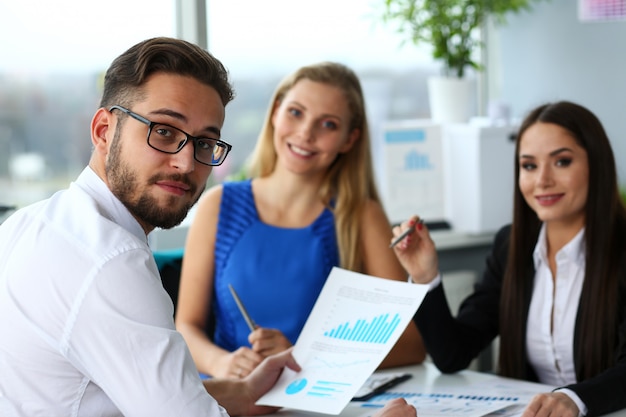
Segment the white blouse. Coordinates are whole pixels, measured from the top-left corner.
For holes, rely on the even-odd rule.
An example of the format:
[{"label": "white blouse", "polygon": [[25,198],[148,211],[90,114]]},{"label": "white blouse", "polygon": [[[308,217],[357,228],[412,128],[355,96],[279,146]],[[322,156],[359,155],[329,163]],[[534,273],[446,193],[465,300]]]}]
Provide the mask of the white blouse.
[{"label": "white blouse", "polygon": [[576,382],[574,359],[574,340],[575,324],[585,272],[585,255],[584,228],[556,254],[557,271],[554,280],[550,270],[547,257],[546,231],[543,224],[534,253],[535,277],[526,331],[526,347],[529,361],[541,382],[546,384],[560,386]]}]

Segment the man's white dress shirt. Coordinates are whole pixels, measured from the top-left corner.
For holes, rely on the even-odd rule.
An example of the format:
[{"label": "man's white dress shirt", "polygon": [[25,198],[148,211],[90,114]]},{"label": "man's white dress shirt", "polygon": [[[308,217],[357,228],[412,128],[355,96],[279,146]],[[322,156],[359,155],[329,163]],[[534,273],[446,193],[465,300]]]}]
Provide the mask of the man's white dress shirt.
[{"label": "man's white dress shirt", "polygon": [[227,416],[225,412],[205,390],[182,336],[175,329],[173,321],[173,304],[164,289],[143,229],[97,175],[87,167],[71,186],[48,199],[18,211],[0,226],[0,413],[1,417],[26,416],[94,417],[99,416]]}]

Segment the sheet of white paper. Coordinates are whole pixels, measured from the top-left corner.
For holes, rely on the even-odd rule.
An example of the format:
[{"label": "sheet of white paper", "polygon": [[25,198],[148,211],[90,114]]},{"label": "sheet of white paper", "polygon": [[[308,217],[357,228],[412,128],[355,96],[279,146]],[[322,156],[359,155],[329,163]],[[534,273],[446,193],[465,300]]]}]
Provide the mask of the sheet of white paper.
[{"label": "sheet of white paper", "polygon": [[513,417],[520,416],[528,403],[535,394],[542,392],[549,392],[555,387],[529,382],[495,377],[481,382],[474,383],[470,386],[448,387],[435,392],[430,391],[420,392],[402,392],[393,390],[379,395],[363,403],[362,407],[370,409],[358,417],[371,417],[377,409],[382,408],[390,399],[404,397],[408,402],[416,407],[418,417],[441,417],[454,415],[460,417],[476,417],[480,416],[493,417]]},{"label": "sheet of white paper", "polygon": [[448,392],[436,393],[408,393],[396,394],[394,391],[386,394],[382,394],[367,402],[363,403],[362,407],[371,409],[363,414],[359,417],[371,417],[377,409],[381,408],[389,401],[394,398],[405,398],[407,402],[415,407],[419,417],[445,417],[449,416],[464,417],[481,417],[515,404],[514,400],[499,399],[498,397],[489,396],[453,394]]},{"label": "sheet of white paper", "polygon": [[393,346],[414,315],[427,292],[428,286],[373,277],[335,267],[331,272],[294,347],[293,354],[303,371],[297,373],[286,369],[273,389],[258,400],[256,404],[284,407],[328,414],[339,414],[366,380],[375,370]]}]

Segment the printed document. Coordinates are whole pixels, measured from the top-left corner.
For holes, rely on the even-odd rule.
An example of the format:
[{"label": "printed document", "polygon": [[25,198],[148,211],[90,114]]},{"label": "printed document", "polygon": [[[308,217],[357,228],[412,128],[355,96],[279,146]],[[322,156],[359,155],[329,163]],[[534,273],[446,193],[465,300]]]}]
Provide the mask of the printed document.
[{"label": "printed document", "polygon": [[537,383],[494,376],[480,382],[464,383],[460,385],[449,383],[436,388],[421,386],[416,386],[400,391],[388,391],[360,404],[366,411],[359,415],[359,417],[372,417],[374,413],[392,399],[402,397],[415,407],[419,417],[445,417],[449,416],[462,417],[520,417],[533,396],[539,393],[552,391],[555,387]]},{"label": "printed document", "polygon": [[428,291],[428,286],[373,277],[335,267],[331,272],[294,347],[293,355],[302,369],[298,374],[286,368],[277,383],[271,390],[258,400],[257,404],[283,407],[328,414],[339,414],[386,356],[411,320]]}]

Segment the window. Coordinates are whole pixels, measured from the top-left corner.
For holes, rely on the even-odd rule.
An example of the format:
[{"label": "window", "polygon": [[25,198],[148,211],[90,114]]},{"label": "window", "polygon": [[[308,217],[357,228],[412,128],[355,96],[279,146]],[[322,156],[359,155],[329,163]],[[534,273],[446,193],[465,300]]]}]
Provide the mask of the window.
[{"label": "window", "polygon": [[[418,48],[411,44],[401,46],[401,38],[392,25],[384,25],[378,17],[384,4],[384,0],[327,0],[305,1],[277,0],[256,1],[242,0],[207,0],[208,49],[225,64],[231,75],[237,96],[227,109],[223,136],[234,145],[226,165],[213,171],[214,180],[219,181],[239,168],[252,151],[273,91],[282,78],[300,66],[326,60],[338,61],[351,67],[360,77],[366,99],[373,147],[382,147],[382,123],[389,119],[428,118],[429,112],[426,77],[437,73],[439,66],[433,62],[428,47]],[[383,169],[378,165],[374,165],[377,170]]]},{"label": "window", "polygon": [[91,151],[89,123],[101,97],[100,83],[104,72],[114,58],[136,42],[152,36],[175,36],[174,0],[109,0],[105,6],[81,0],[59,0],[54,2],[40,1],[0,2],[0,85],[0,206],[22,206],[49,196],[56,190],[67,187],[87,164]]},{"label": "window", "polygon": [[[0,45],[0,206],[22,206],[49,196],[58,189],[66,188],[87,164],[91,151],[89,123],[101,97],[100,83],[104,72],[114,58],[134,43],[151,36],[176,36],[176,0],[109,0],[104,8],[82,0],[61,0],[54,2],[38,1],[0,2],[0,39],[15,39]],[[223,138],[235,146],[224,165],[215,168],[209,181],[215,183],[238,171],[252,150],[271,96],[280,79],[299,66],[325,60],[339,61],[353,68],[361,78],[367,102],[373,146],[379,146],[381,124],[388,119],[429,117],[425,77],[438,71],[428,52],[409,45],[402,48],[393,28],[384,25],[375,17],[383,0],[319,0],[306,2],[285,0],[206,0],[209,50],[229,68],[237,96],[228,106]]]}]

